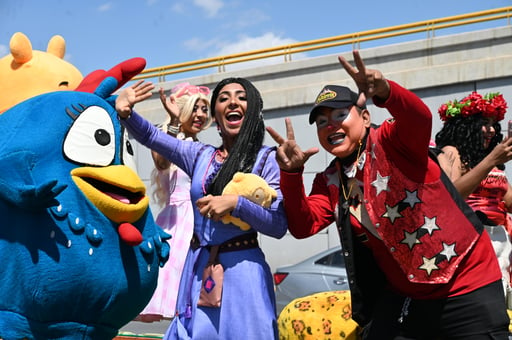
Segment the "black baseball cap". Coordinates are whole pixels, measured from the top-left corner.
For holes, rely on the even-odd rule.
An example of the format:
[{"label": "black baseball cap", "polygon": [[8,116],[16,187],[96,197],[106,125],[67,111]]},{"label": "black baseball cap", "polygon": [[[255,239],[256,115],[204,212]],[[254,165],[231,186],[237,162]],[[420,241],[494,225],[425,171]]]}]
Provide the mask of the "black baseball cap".
[{"label": "black baseball cap", "polygon": [[309,119],[309,123],[312,124],[315,122],[317,112],[319,107],[326,107],[338,109],[341,108],[347,108],[353,105],[357,105],[357,101],[359,97],[359,95],[351,90],[347,87],[336,85],[326,85],[321,91],[316,98],[314,105],[310,112]]}]

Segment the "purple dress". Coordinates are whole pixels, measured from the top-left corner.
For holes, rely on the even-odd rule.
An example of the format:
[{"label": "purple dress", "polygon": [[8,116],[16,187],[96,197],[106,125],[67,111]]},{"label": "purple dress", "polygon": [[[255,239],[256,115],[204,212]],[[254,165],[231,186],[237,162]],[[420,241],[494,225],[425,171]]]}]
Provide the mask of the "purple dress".
[{"label": "purple dress", "polygon": [[[260,247],[241,250],[219,253],[219,259],[224,268],[224,276],[222,304],[219,308],[197,306],[201,284],[202,273],[209,256],[208,245],[217,245],[235,237],[256,231],[275,238],[283,238],[287,229],[287,222],[282,203],[282,197],[279,185],[279,168],[275,159],[275,151],[272,150],[266,159],[262,159],[267,147],[263,147],[259,153],[254,168],[279,195],[268,210],[240,196],[238,204],[231,214],[235,217],[240,217],[253,228],[248,231],[243,231],[233,224],[226,224],[204,218],[194,205],[194,233],[198,239],[200,245],[197,249],[189,248],[179,289],[177,305],[177,314],[166,334],[165,339],[239,339],[242,335],[245,340],[278,339],[274,290],[272,274]],[[137,141],[162,155],[178,166],[191,177],[191,197],[192,203],[204,196],[204,188],[209,176],[218,169],[219,165],[215,159],[216,147],[196,142],[181,141],[165,134],[135,113],[122,122]]]}]

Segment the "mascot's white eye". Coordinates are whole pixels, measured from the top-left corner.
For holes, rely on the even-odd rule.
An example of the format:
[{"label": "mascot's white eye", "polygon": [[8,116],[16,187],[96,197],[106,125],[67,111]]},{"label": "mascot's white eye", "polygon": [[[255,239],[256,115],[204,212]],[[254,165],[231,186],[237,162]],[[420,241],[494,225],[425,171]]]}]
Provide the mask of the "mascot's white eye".
[{"label": "mascot's white eye", "polygon": [[79,163],[91,165],[104,166],[110,165],[113,161],[115,156],[115,139],[114,126],[111,118],[105,109],[98,106],[91,106],[86,109],[78,116],[68,132],[63,144],[65,156],[71,160]]},{"label": "mascot's white eye", "polygon": [[122,160],[123,164],[129,167],[135,172],[137,173],[137,168],[135,158],[134,146],[131,142],[128,137],[128,132],[127,134],[126,129],[123,134],[122,145],[123,145],[122,152]]}]

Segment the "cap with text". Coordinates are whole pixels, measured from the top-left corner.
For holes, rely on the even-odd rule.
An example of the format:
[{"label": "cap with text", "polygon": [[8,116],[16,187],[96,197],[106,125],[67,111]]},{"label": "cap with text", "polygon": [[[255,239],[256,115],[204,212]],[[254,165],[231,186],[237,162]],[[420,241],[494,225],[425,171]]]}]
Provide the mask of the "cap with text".
[{"label": "cap with text", "polygon": [[326,85],[321,91],[318,95],[316,99],[313,107],[310,112],[309,119],[309,123],[312,124],[315,122],[316,116],[318,112],[318,108],[325,107],[337,109],[342,108],[347,108],[353,105],[357,105],[357,101],[359,97],[359,95],[351,90],[347,87],[336,85]]}]

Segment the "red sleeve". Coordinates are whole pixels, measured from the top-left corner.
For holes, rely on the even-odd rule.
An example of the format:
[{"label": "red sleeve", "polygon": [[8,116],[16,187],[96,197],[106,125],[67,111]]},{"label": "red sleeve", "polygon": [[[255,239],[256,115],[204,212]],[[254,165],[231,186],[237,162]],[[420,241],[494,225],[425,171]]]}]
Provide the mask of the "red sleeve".
[{"label": "red sleeve", "polygon": [[292,173],[281,171],[280,183],[283,196],[284,205],[287,216],[289,230],[294,237],[300,239],[308,237],[317,233],[321,230],[333,223],[335,219],[334,215],[333,202],[330,201],[330,197],[324,177],[321,173],[317,174],[314,180],[310,196],[306,196],[303,181],[302,172],[296,173]]},{"label": "red sleeve", "polygon": [[438,178],[440,173],[437,165],[428,157],[429,146],[432,130],[432,115],[430,110],[422,100],[413,93],[394,82],[388,80],[390,87],[390,94],[388,98],[385,102],[373,98],[374,104],[380,107],[384,107],[390,112],[394,119],[383,123],[380,133],[382,144],[393,163],[397,165],[403,173],[411,179],[417,182],[429,182]]}]

